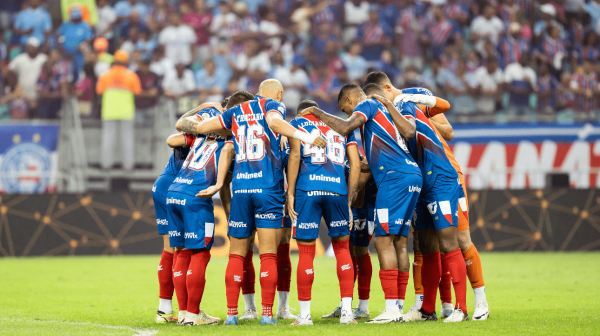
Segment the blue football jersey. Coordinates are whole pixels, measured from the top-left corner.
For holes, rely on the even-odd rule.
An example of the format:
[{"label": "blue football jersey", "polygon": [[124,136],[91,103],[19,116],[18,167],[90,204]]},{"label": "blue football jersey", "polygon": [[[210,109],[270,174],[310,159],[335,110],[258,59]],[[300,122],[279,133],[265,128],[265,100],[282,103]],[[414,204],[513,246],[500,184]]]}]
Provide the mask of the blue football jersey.
[{"label": "blue football jersey", "polygon": [[336,193],[343,195],[347,195],[347,186],[344,171],[346,156],[346,148],[349,146],[357,146],[356,140],[353,132],[345,136],[341,135],[332,129],[313,115],[306,115],[308,116],[297,117],[290,122],[293,127],[310,134],[316,134],[322,136],[328,143],[326,148],[321,148],[301,142],[300,154],[301,156],[300,165],[296,189],[304,191],[327,191]]},{"label": "blue football jersey", "polygon": [[[370,205],[372,209],[375,204],[377,192],[378,190],[377,185],[372,176],[365,185],[364,190],[364,203],[362,208],[366,208]],[[347,180],[350,170],[349,162],[347,160],[345,163],[345,174]],[[361,159],[362,161],[363,156],[359,153]]]},{"label": "blue football jersey", "polygon": [[410,173],[422,175],[416,163],[411,156],[406,146],[405,141],[396,128],[386,107],[374,98],[360,102],[355,108],[353,113],[361,115],[367,122],[360,128],[363,146],[373,177],[378,186],[389,171],[397,171],[403,173]]},{"label": "blue football jersey", "polygon": [[[216,183],[217,173],[217,166],[221,151],[227,139],[226,137],[210,134],[208,135],[186,136],[186,141],[190,142],[190,148],[189,153],[169,190],[183,193],[191,195],[195,195],[200,191]],[[201,120],[220,115],[219,111],[214,108],[208,108],[200,111],[196,116]]]},{"label": "blue football jersey", "polygon": [[411,154],[416,161],[421,170],[423,178],[423,187],[426,190],[434,183],[437,176],[441,174],[451,178],[459,179],[457,173],[446,155],[442,144],[433,128],[434,127],[421,109],[415,104],[411,102],[400,102],[395,106],[405,117],[414,119],[416,124],[416,132],[415,137],[408,142],[408,147]]},{"label": "blue football jersey", "polygon": [[416,87],[414,88],[409,88],[403,89],[401,90],[403,94],[421,94],[431,96],[433,96],[433,94],[429,89],[420,87]]},{"label": "blue football jersey", "polygon": [[280,140],[281,136],[270,129],[266,121],[266,115],[273,111],[280,114],[284,119],[286,110],[284,104],[275,100],[256,95],[254,100],[248,101],[226,111],[219,117],[224,128],[231,129],[234,137],[235,157],[235,163],[232,186],[233,190],[248,189],[254,189],[258,186],[266,189],[283,183],[283,173],[282,154],[280,148]]},{"label": "blue football jersey", "polygon": [[189,152],[189,147],[185,146],[180,146],[182,147],[177,147],[173,148],[173,153],[170,158],[167,164],[159,176],[166,175],[177,175],[181,168]]}]

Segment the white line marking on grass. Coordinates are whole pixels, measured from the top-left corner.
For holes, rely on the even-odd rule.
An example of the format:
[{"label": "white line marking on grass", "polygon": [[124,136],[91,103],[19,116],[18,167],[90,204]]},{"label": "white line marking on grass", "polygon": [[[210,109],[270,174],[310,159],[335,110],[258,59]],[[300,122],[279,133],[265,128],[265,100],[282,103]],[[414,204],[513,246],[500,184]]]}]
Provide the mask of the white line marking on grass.
[{"label": "white line marking on grass", "polygon": [[97,327],[120,330],[129,330],[135,332],[134,336],[151,336],[159,332],[157,330],[150,330],[135,328],[124,326],[115,326],[102,324],[98,324],[87,322],[58,321],[52,320],[35,320],[17,319],[13,319],[3,318],[0,320],[7,321],[32,322],[53,323],[64,324],[77,325]]}]

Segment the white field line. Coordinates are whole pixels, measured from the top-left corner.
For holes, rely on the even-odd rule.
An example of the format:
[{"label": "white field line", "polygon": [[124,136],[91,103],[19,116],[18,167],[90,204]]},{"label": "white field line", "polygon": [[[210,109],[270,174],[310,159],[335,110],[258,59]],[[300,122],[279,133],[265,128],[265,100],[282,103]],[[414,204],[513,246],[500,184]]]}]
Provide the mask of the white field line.
[{"label": "white field line", "polygon": [[115,326],[102,324],[98,324],[87,322],[76,322],[66,321],[44,320],[34,320],[18,319],[14,319],[2,318],[1,321],[8,321],[29,322],[27,323],[33,322],[50,323],[65,324],[76,325],[97,327],[110,329],[123,330],[129,330],[135,332],[134,336],[151,336],[159,332],[156,330],[150,330],[135,328],[124,326]]}]

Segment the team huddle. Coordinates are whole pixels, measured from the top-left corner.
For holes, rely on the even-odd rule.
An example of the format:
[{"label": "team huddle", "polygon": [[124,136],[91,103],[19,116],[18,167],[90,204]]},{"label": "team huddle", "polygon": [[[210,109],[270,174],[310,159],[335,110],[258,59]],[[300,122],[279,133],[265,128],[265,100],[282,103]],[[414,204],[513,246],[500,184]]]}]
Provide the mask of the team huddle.
[{"label": "team huddle", "polygon": [[[286,108],[282,101],[284,94],[283,86],[275,79],[264,80],[256,95],[243,91],[237,92],[221,103],[205,103],[178,119],[176,129],[181,133],[170,136],[166,143],[174,149],[172,157],[152,189],[159,233],[164,236],[164,248],[159,267],[160,301],[156,321],[160,323],[175,322],[181,325],[216,325],[220,319],[206,314],[200,307],[206,281],[205,275],[214,238],[214,218],[212,196],[218,192],[228,220],[229,259],[225,274],[226,297],[228,310],[225,325],[238,325],[238,300],[241,289],[246,307],[240,319],[259,319],[254,296],[256,275],[252,259],[255,235],[258,239],[262,309],[260,325],[278,324],[277,319],[294,319],[293,325],[311,325],[311,290],[315,275],[313,265],[321,220],[326,224],[334,251],[341,298],[339,306],[321,318],[339,318],[341,324],[354,324],[359,319],[367,319],[366,323],[437,321],[436,305],[438,289],[442,304],[441,314],[445,322],[468,321],[466,295],[468,278],[475,293],[473,320],[486,320],[489,315],[479,254],[470,239],[465,181],[459,166],[446,142],[453,138],[452,127],[444,116],[450,105],[423,88],[397,90],[384,72],[372,72],[366,76],[364,88],[354,84],[343,85],[338,96],[338,105],[348,118],[342,119],[320,109],[315,101],[303,100],[297,108],[298,116],[289,122],[285,122]],[[372,236],[380,265],[379,277],[385,298],[385,308],[378,316],[371,318],[368,307],[372,270],[368,247]],[[300,312],[297,316],[290,312],[289,297],[291,279],[290,240],[296,239],[299,251],[296,279]],[[404,303],[411,265],[407,251],[410,231],[414,237],[413,278],[416,298],[414,306],[404,313]],[[175,290],[179,307],[178,317],[174,315],[171,301]],[[360,153],[354,133],[359,128],[364,154]],[[358,304],[354,309],[352,301],[356,281],[358,288]],[[272,313],[276,292],[278,297],[277,312]]]}]

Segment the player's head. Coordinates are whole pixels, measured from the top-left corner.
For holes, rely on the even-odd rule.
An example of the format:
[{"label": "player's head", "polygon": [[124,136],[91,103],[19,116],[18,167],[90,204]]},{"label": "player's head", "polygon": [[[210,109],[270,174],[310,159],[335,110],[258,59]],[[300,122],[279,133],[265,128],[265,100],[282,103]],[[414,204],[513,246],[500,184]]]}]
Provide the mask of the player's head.
[{"label": "player's head", "polygon": [[258,94],[261,96],[279,101],[282,101],[284,93],[284,90],[282,85],[278,80],[274,79],[267,79],[260,84]]},{"label": "player's head", "polygon": [[358,102],[362,100],[366,96],[362,90],[358,85],[351,83],[352,84],[347,84],[342,87],[338,95],[338,104],[341,110],[347,114],[347,117],[351,115]]},{"label": "player's head", "polygon": [[305,109],[312,107],[317,107],[318,109],[318,105],[315,101],[306,99],[302,101],[301,101],[297,108],[298,113],[299,113]]},{"label": "player's head", "polygon": [[384,96],[385,94],[383,90],[379,85],[372,83],[365,85],[362,89],[365,94],[365,95],[369,96],[370,95],[375,95]]},{"label": "player's head", "polygon": [[384,91],[385,97],[391,101],[393,101],[397,93],[396,94],[397,89],[393,86],[388,76],[384,72],[378,71],[374,71],[369,73],[365,79],[365,86],[371,84],[375,84],[379,86]]},{"label": "player's head", "polygon": [[246,101],[252,100],[254,99],[254,95],[246,91],[237,91],[229,97],[229,100],[225,108],[228,109],[232,108]]},{"label": "player's head", "polygon": [[221,103],[221,106],[224,110],[228,104],[228,103],[230,99],[230,97],[226,97],[226,99],[225,97]]}]

